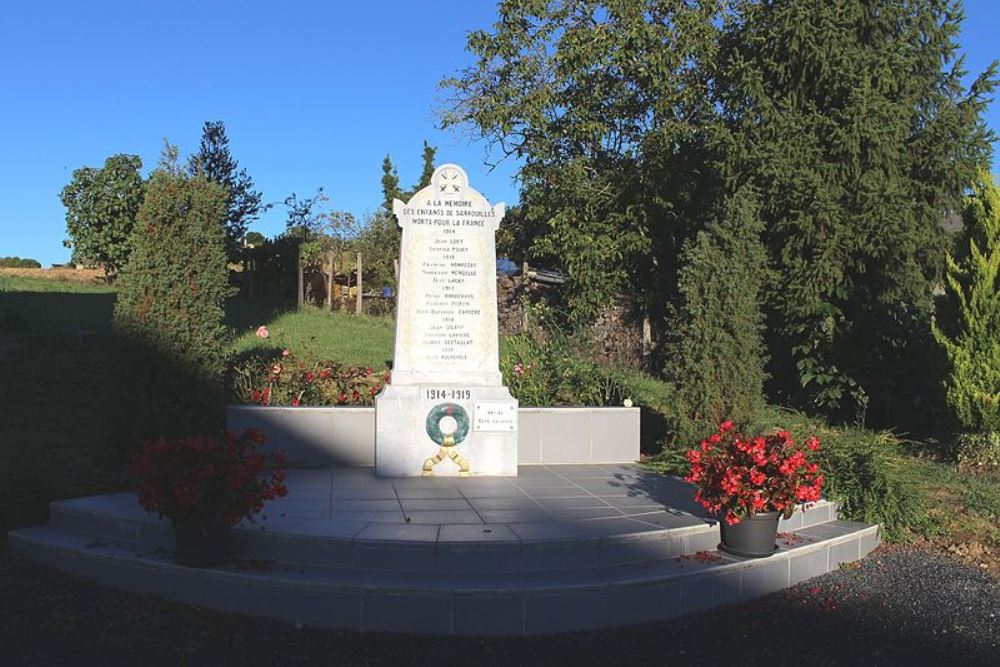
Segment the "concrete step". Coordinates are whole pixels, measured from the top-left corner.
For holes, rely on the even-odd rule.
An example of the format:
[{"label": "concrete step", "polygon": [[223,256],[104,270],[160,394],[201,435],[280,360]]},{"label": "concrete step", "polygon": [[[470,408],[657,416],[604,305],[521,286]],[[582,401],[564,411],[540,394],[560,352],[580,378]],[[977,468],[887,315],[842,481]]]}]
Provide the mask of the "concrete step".
[{"label": "concrete step", "polygon": [[861,559],[879,543],[878,526],[834,520],[780,534],[778,552],[765,559],[740,559],[712,550],[640,562],[556,570],[489,572],[433,569],[390,572],[377,567],[339,567],[239,560],[218,568],[190,569],[174,564],[171,549],[143,543],[141,534],[131,542],[65,529],[66,512],[60,524],[11,532],[8,544],[22,554],[62,570],[112,587],[161,595],[169,599],[228,612],[236,612],[328,628],[446,634],[531,634],[581,630],[656,621],[754,598],[829,572],[840,564]]},{"label": "concrete step", "polygon": [[[548,520],[448,525],[371,520],[347,520],[305,512],[302,500],[285,514],[281,500],[263,512],[267,519],[234,528],[233,547],[237,558],[295,565],[428,573],[526,572],[576,569],[650,562],[714,549],[720,540],[717,524],[678,510],[637,508],[626,515],[617,510],[603,518],[555,521],[546,514]],[[123,493],[54,502],[50,508],[51,527],[138,550],[174,550],[174,536],[169,522],[142,510],[133,494]],[[836,505],[823,501],[782,521],[779,530],[786,532],[836,520]]]}]

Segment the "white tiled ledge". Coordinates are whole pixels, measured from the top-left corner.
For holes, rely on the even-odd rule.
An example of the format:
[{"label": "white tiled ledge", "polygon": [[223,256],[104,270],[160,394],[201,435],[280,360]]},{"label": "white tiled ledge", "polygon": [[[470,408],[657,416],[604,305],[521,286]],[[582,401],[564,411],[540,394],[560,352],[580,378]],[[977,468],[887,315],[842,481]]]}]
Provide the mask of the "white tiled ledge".
[{"label": "white tiled ledge", "polygon": [[[310,466],[374,466],[375,438],[375,411],[373,407],[268,407],[249,405],[230,405],[227,410],[227,428],[236,433],[256,425],[268,438],[268,447],[284,449],[291,465]],[[636,407],[523,407],[519,411],[518,464],[575,464],[630,463],[639,459],[640,410]]]}]

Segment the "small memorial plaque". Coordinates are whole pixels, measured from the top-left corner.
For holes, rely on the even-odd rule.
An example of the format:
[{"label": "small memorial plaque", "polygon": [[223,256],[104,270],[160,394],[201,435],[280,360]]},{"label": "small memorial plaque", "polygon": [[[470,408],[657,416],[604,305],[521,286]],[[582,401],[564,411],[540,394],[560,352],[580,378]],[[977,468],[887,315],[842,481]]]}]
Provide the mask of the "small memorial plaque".
[{"label": "small memorial plaque", "polygon": [[474,431],[483,431],[513,432],[517,430],[518,420],[517,403],[505,402],[501,403],[476,403],[474,411]]}]

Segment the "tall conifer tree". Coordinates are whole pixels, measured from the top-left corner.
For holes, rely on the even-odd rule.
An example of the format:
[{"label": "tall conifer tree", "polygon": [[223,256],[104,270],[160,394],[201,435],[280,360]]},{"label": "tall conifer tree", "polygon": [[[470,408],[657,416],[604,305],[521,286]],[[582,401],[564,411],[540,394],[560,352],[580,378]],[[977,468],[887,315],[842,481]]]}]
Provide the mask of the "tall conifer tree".
[{"label": "tall conifer tree", "polygon": [[946,382],[947,401],[961,430],[970,433],[1000,432],[1000,192],[989,173],[984,172],[975,183],[963,209],[964,237],[957,257],[948,259],[947,284],[944,307],[932,331],[947,355],[951,369]]},{"label": "tall conifer tree", "polygon": [[227,213],[225,223],[227,255],[231,261],[239,258],[243,240],[249,226],[259,215],[264,208],[261,193],[255,190],[253,180],[231,155],[224,123],[220,121],[211,121],[204,124],[202,138],[198,152],[190,157],[188,164],[188,173],[193,176],[201,175],[210,181],[223,185],[227,191]]},{"label": "tall conifer tree", "polygon": [[780,370],[806,388],[815,406],[844,415],[864,407],[869,393],[898,397],[912,394],[911,383],[902,381],[913,331],[927,331],[932,289],[943,269],[949,243],[942,225],[948,213],[959,208],[962,191],[989,156],[991,136],[981,118],[997,80],[992,66],[966,89],[956,40],[962,19],[959,3],[949,0],[896,1],[892,0],[803,0],[772,2],[738,1],[724,28],[717,84],[731,133],[725,176],[733,182],[753,184],[760,192],[765,241],[779,276],[767,293],[772,323],[781,336],[771,342]]}]

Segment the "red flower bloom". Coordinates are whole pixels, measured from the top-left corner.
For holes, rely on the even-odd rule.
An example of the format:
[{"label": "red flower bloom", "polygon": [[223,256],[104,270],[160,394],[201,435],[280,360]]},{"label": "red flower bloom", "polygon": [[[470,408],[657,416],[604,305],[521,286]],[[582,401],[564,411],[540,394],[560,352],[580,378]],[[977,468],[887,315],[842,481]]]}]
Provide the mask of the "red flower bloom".
[{"label": "red flower bloom", "polygon": [[709,511],[720,515],[729,523],[759,512],[784,511],[789,514],[798,503],[810,503],[820,499],[824,480],[818,463],[809,460],[809,454],[819,449],[819,441],[813,436],[798,447],[788,431],[779,431],[771,435],[748,438],[737,432],[729,421],[722,423],[717,431],[684,454],[691,466],[684,480],[697,485],[695,500]]},{"label": "red flower bloom", "polygon": [[269,459],[279,466],[285,461],[281,453],[264,455],[258,452],[265,439],[260,431],[251,429],[239,437],[227,432],[222,438],[197,437],[175,440],[162,437],[143,446],[132,467],[139,502],[149,511],[173,518],[183,515],[197,515],[203,522],[233,525],[245,518],[249,519],[263,508],[263,500],[281,497],[287,493],[284,472],[277,468],[263,474],[264,462]]}]

